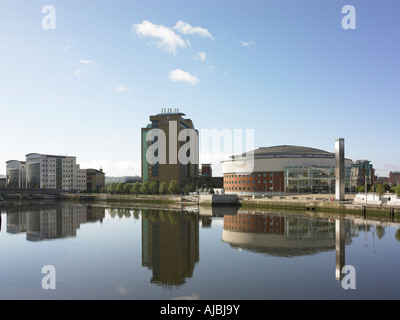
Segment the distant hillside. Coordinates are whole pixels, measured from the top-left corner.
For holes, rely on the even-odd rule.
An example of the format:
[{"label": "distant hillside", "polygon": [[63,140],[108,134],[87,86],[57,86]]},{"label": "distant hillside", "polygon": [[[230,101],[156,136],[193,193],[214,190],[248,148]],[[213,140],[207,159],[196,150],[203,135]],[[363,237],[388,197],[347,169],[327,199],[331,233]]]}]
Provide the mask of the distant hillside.
[{"label": "distant hillside", "polygon": [[6,178],[6,175],[1,175],[0,173],[0,178]]}]

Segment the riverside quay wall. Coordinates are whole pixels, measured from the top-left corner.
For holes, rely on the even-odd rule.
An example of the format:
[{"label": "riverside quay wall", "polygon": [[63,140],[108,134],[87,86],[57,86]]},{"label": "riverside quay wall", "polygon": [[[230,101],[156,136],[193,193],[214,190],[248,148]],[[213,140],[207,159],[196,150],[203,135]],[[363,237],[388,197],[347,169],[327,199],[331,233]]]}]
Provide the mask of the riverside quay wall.
[{"label": "riverside quay wall", "polygon": [[194,206],[207,207],[238,207],[251,210],[258,209],[262,210],[277,209],[311,211],[316,211],[325,212],[373,214],[400,218],[400,206],[390,206],[386,204],[360,203],[355,201],[355,195],[346,196],[342,201],[335,200],[333,195],[319,196],[310,195],[294,196],[287,196],[263,197],[259,198],[255,197],[243,197],[235,194],[223,195],[201,195],[197,196],[167,195],[122,195],[100,194],[66,194],[61,197],[70,200],[109,203],[123,203],[128,204],[132,203],[143,204],[148,204],[169,205],[190,207]]},{"label": "riverside quay wall", "polygon": [[269,198],[265,198],[243,197],[239,198],[242,209],[276,209],[299,210],[305,210],[325,212],[352,213],[358,213],[365,214],[369,213],[377,215],[389,216],[393,218],[395,216],[400,216],[400,206],[395,206],[381,205],[369,203],[360,203],[354,201],[354,196],[348,195],[344,200],[340,201],[334,199],[334,196],[316,197],[312,195],[306,195],[302,196],[280,196]]},{"label": "riverside quay wall", "polygon": [[102,201],[109,202],[107,201],[130,202],[151,203],[182,204],[208,205],[212,206],[225,205],[230,206],[241,205],[237,195],[201,195],[197,196],[171,195],[128,195],[106,194],[89,194],[81,193],[77,194],[69,193],[63,193],[62,198],[71,200],[90,201]]}]

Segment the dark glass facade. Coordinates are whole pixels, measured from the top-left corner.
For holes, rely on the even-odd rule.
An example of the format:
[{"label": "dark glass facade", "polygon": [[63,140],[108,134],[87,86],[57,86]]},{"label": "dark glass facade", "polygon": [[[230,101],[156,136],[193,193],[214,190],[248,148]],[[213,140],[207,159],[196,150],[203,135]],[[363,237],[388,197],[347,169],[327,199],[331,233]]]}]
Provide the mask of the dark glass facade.
[{"label": "dark glass facade", "polygon": [[61,189],[62,189],[62,159],[56,159],[56,188]]},{"label": "dark glass facade", "polygon": [[19,169],[8,169],[7,172],[7,186],[13,188],[18,188],[19,186]]},{"label": "dark glass facade", "polygon": [[31,162],[33,163],[27,163],[26,168],[26,173],[27,187],[30,188],[40,188],[40,163],[36,162]]}]

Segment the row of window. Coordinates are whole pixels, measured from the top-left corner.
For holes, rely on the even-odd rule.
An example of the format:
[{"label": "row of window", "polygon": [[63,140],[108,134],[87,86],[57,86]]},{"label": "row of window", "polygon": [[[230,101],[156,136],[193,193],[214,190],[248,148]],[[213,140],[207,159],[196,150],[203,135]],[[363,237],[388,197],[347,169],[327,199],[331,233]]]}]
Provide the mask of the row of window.
[{"label": "row of window", "polygon": [[[244,180],[240,180],[238,181],[225,181],[225,184],[237,184],[235,183],[242,184],[246,184],[246,181]],[[255,181],[257,180],[252,180],[253,185],[254,184],[259,183],[257,184],[261,184],[261,180]],[[275,180],[275,183],[278,184],[281,182],[279,180]],[[273,180],[269,180],[269,184],[273,184]],[[266,184],[267,182],[267,180],[263,180],[262,183]],[[247,180],[247,184],[250,184],[250,180]]]},{"label": "row of window", "polygon": [[[257,177],[267,177],[267,173],[256,173],[258,174],[252,173],[254,174],[229,174],[225,176],[225,178],[229,178],[244,177]],[[269,173],[268,175],[269,177],[273,177],[273,173]],[[280,175],[279,173],[275,173],[275,177],[279,177]]]},{"label": "row of window", "polygon": [[56,162],[57,160],[61,161],[65,163],[71,163],[71,164],[75,162],[72,160],[56,159],[42,159],[43,162]]},{"label": "row of window", "polygon": [[[86,181],[84,180],[77,180],[73,181],[67,180],[62,180],[62,183],[70,183],[68,184],[75,183],[86,183]],[[47,181],[43,181],[48,184],[54,183],[53,184],[57,183],[56,182],[56,180],[45,180]]]},{"label": "row of window", "polygon": [[[236,190],[234,191],[267,191],[267,188],[268,187],[252,187],[252,190],[250,188],[250,187],[227,187],[224,189],[232,191]],[[275,190],[272,186],[268,188],[269,191],[279,191],[279,187],[277,186],[276,185]]]}]

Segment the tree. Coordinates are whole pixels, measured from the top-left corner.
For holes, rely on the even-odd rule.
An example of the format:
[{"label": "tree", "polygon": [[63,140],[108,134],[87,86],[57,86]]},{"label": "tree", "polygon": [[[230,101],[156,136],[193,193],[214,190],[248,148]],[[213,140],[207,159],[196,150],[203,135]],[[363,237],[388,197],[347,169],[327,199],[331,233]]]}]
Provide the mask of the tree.
[{"label": "tree", "polygon": [[149,192],[149,186],[148,182],[144,182],[144,184],[143,182],[140,188],[140,192],[143,194],[148,194]]},{"label": "tree", "polygon": [[125,183],[124,188],[123,186],[123,190],[125,194],[129,194],[131,190],[131,187],[129,183]]},{"label": "tree", "polygon": [[124,184],[122,182],[118,183],[118,184],[116,188],[116,193],[119,194],[123,193],[124,188]]},{"label": "tree", "polygon": [[149,188],[150,192],[154,193],[158,193],[158,183],[155,181],[154,181],[150,183]]},{"label": "tree", "polygon": [[116,183],[112,182],[109,186],[108,188],[108,192],[111,192],[109,193],[114,194],[116,191]]},{"label": "tree", "polygon": [[376,189],[376,193],[378,196],[382,196],[386,191],[386,190],[385,186],[381,184],[377,184]]},{"label": "tree", "polygon": [[191,185],[187,184],[183,187],[183,192],[186,196],[190,191],[190,186]]},{"label": "tree", "polygon": [[160,185],[159,192],[161,194],[165,194],[168,190],[168,186],[166,182],[162,182]]},{"label": "tree", "polygon": [[197,185],[192,181],[189,186],[189,192],[195,192],[197,187]]},{"label": "tree", "polygon": [[132,192],[134,194],[139,194],[140,192],[140,186],[139,182],[135,182],[132,187],[131,193]]},{"label": "tree", "polygon": [[397,185],[395,188],[395,192],[398,198],[400,198],[400,185]]},{"label": "tree", "polygon": [[168,187],[168,190],[170,194],[176,194],[180,193],[180,188],[176,180],[171,180],[171,181]]}]

